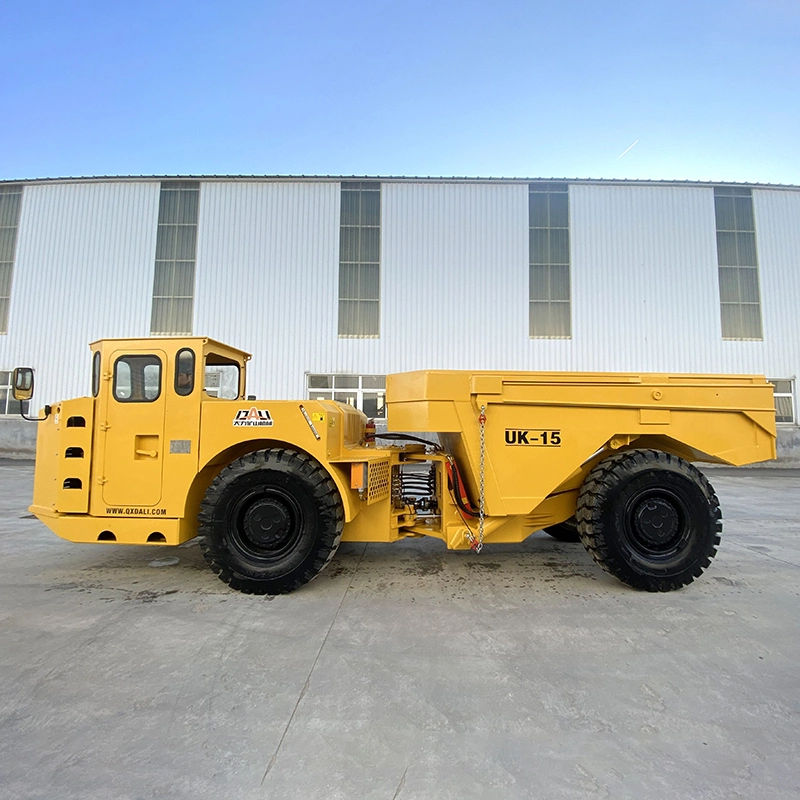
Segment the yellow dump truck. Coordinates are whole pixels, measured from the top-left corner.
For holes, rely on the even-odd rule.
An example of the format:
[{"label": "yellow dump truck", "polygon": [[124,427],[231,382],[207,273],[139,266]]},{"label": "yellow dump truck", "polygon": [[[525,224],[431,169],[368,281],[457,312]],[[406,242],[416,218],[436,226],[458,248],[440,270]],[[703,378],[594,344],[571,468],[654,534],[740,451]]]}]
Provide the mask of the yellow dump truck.
[{"label": "yellow dump truck", "polygon": [[[421,371],[387,376],[386,395],[389,432],[375,442],[372,423],[356,408],[331,401],[267,401],[245,395],[248,353],[207,338],[105,339],[92,344],[92,396],[58,402],[40,411],[32,513],[61,537],[73,542],[177,545],[199,535],[207,562],[223,582],[246,593],[291,592],[316,576],[332,558],[340,541],[387,542],[420,535],[439,538],[451,549],[480,549],[486,544],[519,542],[540,529],[568,542],[580,540],[601,567],[632,587],[661,592],[687,585],[707,568],[720,542],[721,512],[713,488],[692,460],[738,465],[775,458],[775,420],[772,387],[763,377],[616,373]],[[33,390],[33,370],[20,367],[14,374],[15,397],[29,400]]]}]

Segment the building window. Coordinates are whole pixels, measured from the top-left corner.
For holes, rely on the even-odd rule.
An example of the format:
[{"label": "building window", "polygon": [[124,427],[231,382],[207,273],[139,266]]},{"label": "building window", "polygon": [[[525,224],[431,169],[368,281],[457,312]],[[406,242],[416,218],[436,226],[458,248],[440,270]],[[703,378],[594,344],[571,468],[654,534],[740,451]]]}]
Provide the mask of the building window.
[{"label": "building window", "polygon": [[13,416],[17,415],[21,412],[26,414],[28,413],[29,401],[18,401],[13,398],[12,393],[12,382],[13,370],[0,370],[0,416]]},{"label": "building window", "polygon": [[718,270],[721,310],[722,339],[739,340],[759,340],[763,338],[762,329],[757,252],[752,197],[750,188],[734,187],[716,187],[714,191],[717,237]]},{"label": "building window", "polygon": [[14,265],[17,233],[22,193],[22,186],[18,184],[0,185],[0,334],[6,334],[8,330],[8,322],[13,269]]},{"label": "building window", "polygon": [[796,419],[795,411],[793,385],[793,381],[784,379],[771,379],[770,381],[774,387],[774,397],[777,423],[794,424]]},{"label": "building window", "polygon": [[534,338],[571,338],[570,274],[569,199],[567,183],[540,183],[529,185],[529,337]]},{"label": "building window", "polygon": [[381,199],[380,184],[371,182],[346,182],[341,185],[340,253],[339,266],[339,311],[338,336],[345,338],[378,338],[380,334],[380,245]]},{"label": "building window", "polygon": [[192,331],[193,302],[198,212],[199,183],[187,181],[161,182],[151,324],[151,335],[190,335]]},{"label": "building window", "polygon": [[307,374],[308,398],[314,400],[333,400],[351,405],[361,410],[369,418],[385,418],[386,414],[385,401],[385,376],[371,375],[331,374]]}]

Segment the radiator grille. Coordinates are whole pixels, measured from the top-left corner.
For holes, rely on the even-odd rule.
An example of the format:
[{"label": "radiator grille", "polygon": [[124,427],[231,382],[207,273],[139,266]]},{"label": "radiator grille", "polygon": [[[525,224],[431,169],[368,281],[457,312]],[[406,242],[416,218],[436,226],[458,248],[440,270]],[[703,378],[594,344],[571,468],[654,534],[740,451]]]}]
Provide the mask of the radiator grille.
[{"label": "radiator grille", "polygon": [[389,460],[384,461],[369,461],[368,472],[367,504],[387,499],[390,495],[390,473]]}]

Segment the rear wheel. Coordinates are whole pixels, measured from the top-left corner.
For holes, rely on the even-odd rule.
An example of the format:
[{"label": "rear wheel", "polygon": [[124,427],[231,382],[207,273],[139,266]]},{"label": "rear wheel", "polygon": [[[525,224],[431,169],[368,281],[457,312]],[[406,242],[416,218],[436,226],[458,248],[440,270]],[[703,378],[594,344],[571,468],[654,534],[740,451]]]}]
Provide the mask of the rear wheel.
[{"label": "rear wheel", "polygon": [[342,502],[335,484],[319,463],[306,454],[289,449],[271,449],[248,454],[223,469],[211,484],[201,504],[199,519],[202,548],[207,562],[222,581],[239,591],[256,594],[276,594],[289,592],[305,584],[319,573],[333,557],[341,538],[344,518]]},{"label": "rear wheel", "polygon": [[719,503],[710,482],[693,465],[673,455],[655,450],[631,450],[609,457],[598,464],[588,475],[580,493],[577,506],[578,527],[581,540],[594,560],[604,569],[632,587],[649,591],[668,591],[686,585],[701,575],[716,553],[722,527]]},{"label": "rear wheel", "polygon": [[550,526],[544,529],[548,534],[559,541],[572,543],[580,541],[577,519],[574,516],[569,519],[556,525]]}]

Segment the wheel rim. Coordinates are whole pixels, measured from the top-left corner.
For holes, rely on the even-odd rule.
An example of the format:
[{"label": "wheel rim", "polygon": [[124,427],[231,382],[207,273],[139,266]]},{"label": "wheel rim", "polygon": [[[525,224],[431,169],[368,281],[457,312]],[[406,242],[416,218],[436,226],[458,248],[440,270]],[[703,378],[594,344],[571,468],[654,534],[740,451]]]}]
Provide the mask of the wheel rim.
[{"label": "wheel rim", "polygon": [[228,526],[232,542],[242,553],[263,563],[278,562],[297,549],[301,541],[305,518],[301,506],[292,494],[277,487],[258,487],[243,493],[230,508]]},{"label": "wheel rim", "polygon": [[623,535],[629,547],[639,555],[649,560],[667,561],[684,550],[691,538],[690,511],[684,498],[678,493],[662,489],[644,489],[631,496],[625,504],[623,522]]}]

